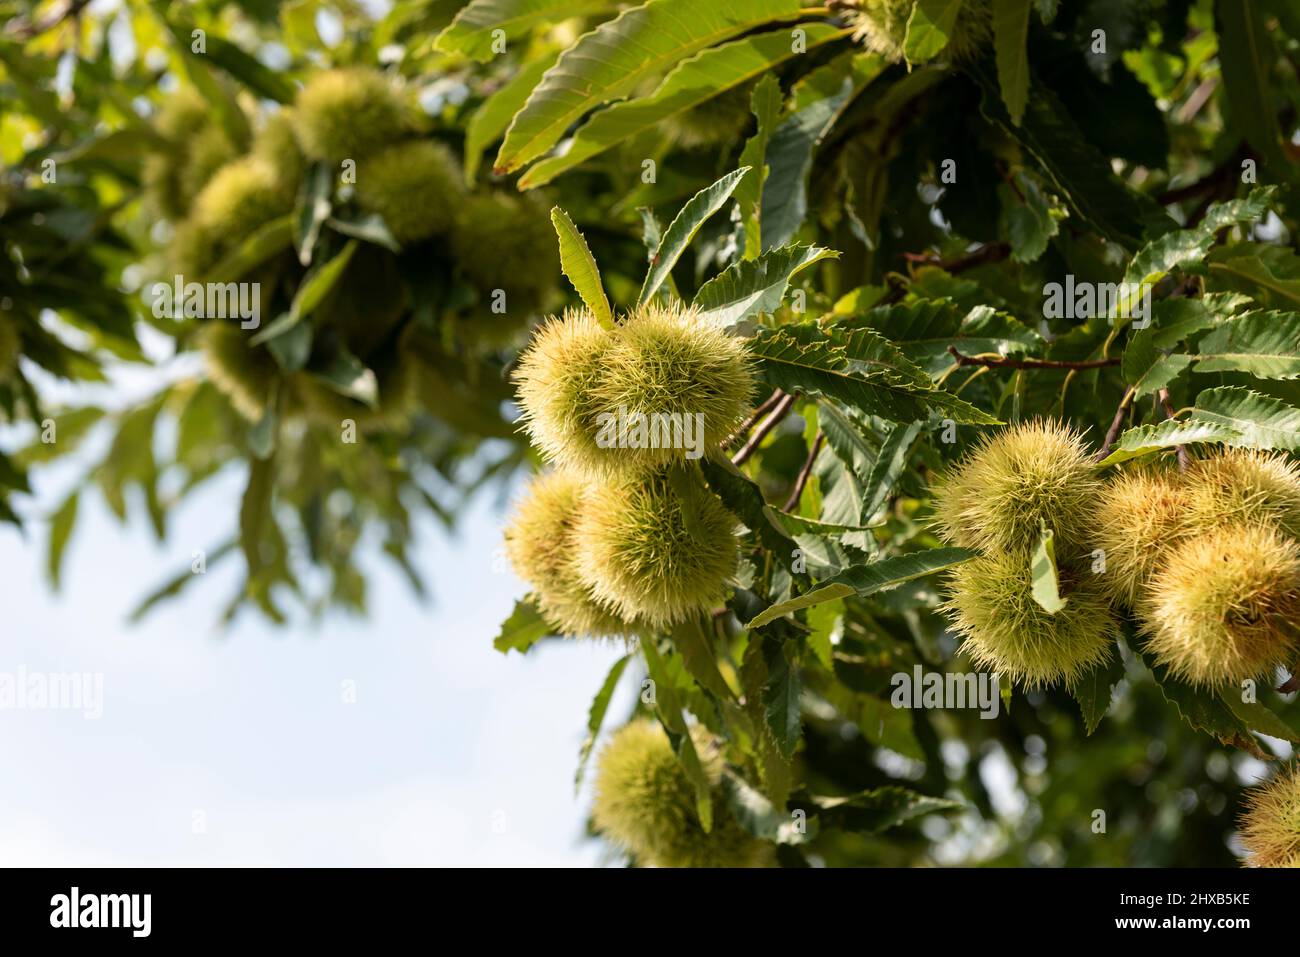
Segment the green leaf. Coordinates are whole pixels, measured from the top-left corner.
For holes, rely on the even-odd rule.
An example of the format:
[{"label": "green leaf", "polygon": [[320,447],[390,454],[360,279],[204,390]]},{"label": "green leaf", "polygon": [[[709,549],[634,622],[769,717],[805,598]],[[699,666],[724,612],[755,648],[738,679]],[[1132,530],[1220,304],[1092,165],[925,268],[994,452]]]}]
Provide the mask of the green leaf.
[{"label": "green leaf", "polygon": [[851,334],[839,341],[828,336],[814,323],[800,323],[772,329],[760,328],[750,345],[766,381],[775,388],[836,399],[868,415],[878,415],[894,422],[910,422],[927,418],[930,405],[950,413],[957,421],[975,424],[997,424],[997,419],[942,390],[922,389],[914,382],[912,369],[902,366],[889,366],[886,355],[871,338]]},{"label": "green leaf", "polygon": [[1242,436],[1239,430],[1229,424],[1198,421],[1183,421],[1170,419],[1155,425],[1144,425],[1126,430],[1112,446],[1108,456],[1099,463],[1099,467],[1105,467],[1172,447],[1200,443],[1233,443]]},{"label": "green leaf", "polygon": [[1264,159],[1271,166],[1280,171],[1287,162],[1279,147],[1279,127],[1271,73],[1277,54],[1269,37],[1264,15],[1257,0],[1215,0],[1215,31],[1219,41],[1218,56],[1231,124]]},{"label": "green leaf", "polygon": [[901,787],[889,786],[861,792],[845,797],[813,797],[808,800],[817,810],[818,822],[823,829],[835,829],[876,834],[920,816],[963,808],[961,802],[926,796]]},{"label": "green leaf", "polygon": [[664,233],[651,259],[651,264],[637,299],[637,305],[645,305],[656,294],[702,225],[722,208],[748,170],[741,168],[728,174],[696,194],[680,211]]},{"label": "green leaf", "polygon": [[1197,349],[1197,372],[1242,371],[1260,378],[1273,379],[1292,379],[1300,377],[1300,312],[1252,312],[1224,322],[1199,341]]},{"label": "green leaf", "polygon": [[295,326],[313,311],[321,303],[342,277],[358,245],[358,240],[351,238],[340,253],[328,261],[315,267],[305,276],[292,301],[290,311],[270,324],[250,340],[251,345],[257,345],[282,334]]},{"label": "green leaf", "polygon": [[333,171],[329,164],[321,162],[313,164],[304,182],[294,223],[294,242],[300,264],[305,267],[311,264],[315,245],[324,224],[331,214],[332,207],[331,196],[333,184]]},{"label": "green leaf", "polygon": [[907,21],[903,47],[904,55],[909,64],[925,62],[938,55],[948,44],[961,11],[963,0],[917,0]]},{"label": "green leaf", "polygon": [[762,198],[769,171],[766,161],[768,144],[779,119],[783,101],[780,85],[774,74],[766,74],[756,84],[750,98],[751,108],[756,120],[756,132],[746,141],[738,165],[750,167],[750,171],[738,186],[734,194],[738,204],[745,233],[744,259],[754,259],[762,252],[761,235],[761,218]]},{"label": "green leaf", "polygon": [[975,557],[975,552],[961,548],[942,547],[893,557],[869,564],[856,566],[815,584],[812,590],[804,594],[770,606],[745,625],[749,628],[760,627],[780,617],[806,607],[854,594],[864,597],[898,585],[954,566]]},{"label": "green leaf", "polygon": [[944,300],[921,300],[915,302],[894,304],[836,323],[847,328],[862,326],[871,328],[895,344],[902,353],[920,365],[933,377],[942,374],[954,361],[946,351],[950,345],[967,355],[991,354],[1006,355],[1036,352],[1042,348],[1042,339],[1037,333],[1009,315],[987,306],[979,306],[965,314],[951,302]]},{"label": "green leaf", "polygon": [[376,245],[395,253],[401,253],[401,246],[393,236],[380,214],[360,214],[353,218],[342,218],[331,216],[326,222],[331,229],[343,235]]},{"label": "green leaf", "polygon": [[1164,698],[1175,707],[1181,718],[1195,730],[1207,733],[1223,744],[1244,750],[1261,759],[1268,759],[1270,756],[1253,737],[1248,722],[1239,717],[1220,695],[1208,689],[1198,689],[1171,676],[1166,668],[1155,664],[1148,654],[1141,653],[1141,658],[1151,671]]},{"label": "green leaf", "polygon": [[1058,574],[1054,546],[1054,531],[1044,525],[1037,545],[1033,553],[1031,570],[1032,580],[1032,596],[1037,604],[1050,614],[1055,614],[1066,606],[1059,594]]},{"label": "green leaf", "polygon": [[729,90],[768,73],[776,66],[791,58],[848,35],[848,31],[826,24],[806,25],[806,50],[798,53],[790,30],[786,28],[750,36],[705,50],[677,65],[650,95],[618,102],[594,114],[574,135],[564,153],[538,162],[520,180],[520,189],[528,189],[545,184],[567,171],[645,131],[658,128],[667,121]]},{"label": "green leaf", "polygon": [[763,547],[773,552],[787,569],[795,564],[797,544],[773,518],[759,487],[726,458],[717,461],[707,456],[699,461],[707,483],[734,515],[757,536]]},{"label": "green leaf", "polygon": [[1106,663],[1097,666],[1085,674],[1079,677],[1069,690],[1080,706],[1087,734],[1092,735],[1110,708],[1114,686],[1125,676],[1124,664],[1118,655],[1112,655]]},{"label": "green leaf", "polygon": [[206,57],[244,86],[265,99],[269,99],[284,104],[292,102],[296,92],[294,86],[282,76],[213,31],[209,30],[205,37]]},{"label": "green leaf", "polygon": [[263,567],[262,551],[261,547],[266,526],[272,520],[271,509],[275,475],[275,467],[271,458],[261,459],[255,457],[250,460],[247,484],[242,498],[239,518],[240,540],[250,578],[254,578]]},{"label": "green leaf", "polygon": [[212,269],[212,282],[236,282],[254,268],[293,246],[294,222],[292,215],[286,215],[265,224],[254,231]]},{"label": "green leaf", "polygon": [[1234,287],[1244,287],[1257,297],[1275,305],[1291,309],[1300,308],[1300,259],[1293,250],[1285,247],[1244,243],[1227,247],[1218,255],[1212,257],[1208,269],[1216,278],[1229,280]]},{"label": "green leaf", "polygon": [[506,655],[512,650],[524,653],[537,642],[553,633],[553,629],[545,620],[535,605],[530,601],[518,601],[509,617],[503,623],[500,631],[493,643],[493,648]]},{"label": "green leaf", "polygon": [[585,768],[599,735],[613,693],[632,656],[628,654],[617,660],[611,669],[597,694],[592,700],[589,711],[586,736],[581,747],[578,764],[575,775],[575,788],[580,788]]},{"label": "green leaf", "polygon": [[587,243],[570,218],[559,206],[551,209],[551,219],[558,237],[562,271],[584,302],[604,328],[612,329],[614,325],[613,314],[602,284],[598,267]]},{"label": "green leaf", "polygon": [[864,484],[865,493],[862,510],[864,523],[870,525],[877,519],[878,514],[883,510],[894,487],[907,465],[908,452],[922,429],[922,422],[898,424],[890,429],[885,436],[878,454]]},{"label": "green leaf", "polygon": [[546,71],[553,65],[559,53],[557,52],[528,62],[520,66],[507,82],[478,106],[472,114],[466,127],[464,149],[464,169],[466,181],[472,183],[480,167],[483,153],[489,145],[504,134],[514,116],[521,108]]},{"label": "green leaf", "polygon": [[47,573],[52,589],[58,591],[61,581],[62,559],[76,521],[79,499],[79,489],[74,488],[50,518],[49,541],[47,555]]},{"label": "green leaf", "polygon": [[798,19],[800,0],[741,0],[704,4],[689,0],[655,0],[629,9],[585,35],[565,51],[538,84],[511,125],[495,161],[496,172],[503,174],[516,170],[551,149],[578,119],[595,107],[633,94],[647,79],[661,74],[683,59],[699,51],[777,20]]},{"label": "green leaf", "polygon": [[753,788],[738,775],[725,769],[722,780],[722,786],[730,808],[737,822],[755,837],[778,844],[799,845],[810,841],[818,834],[814,822],[805,822],[804,828],[797,827],[794,816],[778,808],[760,792]]},{"label": "green leaf", "polygon": [[707,833],[712,831],[713,821],[712,784],[699,758],[692,736],[688,733],[678,733],[666,727],[669,737],[672,742],[680,764],[695,788],[696,810],[703,830]]},{"label": "green leaf", "polygon": [[1253,731],[1294,744],[1300,744],[1300,733],[1285,722],[1275,713],[1256,701],[1248,702],[1243,700],[1242,689],[1229,686],[1220,690],[1220,697],[1232,712]]},{"label": "green leaf", "polygon": [[757,315],[774,313],[782,304],[786,290],[793,275],[819,261],[839,258],[840,252],[815,246],[795,245],[772,250],[753,260],[742,260],[734,263],[720,274],[700,287],[692,303],[700,312],[703,320],[727,327]]},{"label": "green leaf", "polygon": [[992,12],[997,73],[1003,101],[1013,125],[1019,126],[1024,114],[1029,94],[1029,60],[1027,46],[1030,0],[993,0]]},{"label": "green leaf", "polygon": [[[189,564],[181,571],[145,597],[129,614],[128,619],[132,622],[138,622],[159,603],[178,594],[191,582],[202,577],[194,571],[193,565]],[[216,563],[235,551],[236,543],[233,539],[212,550],[205,553],[204,564],[205,569],[210,570]]]},{"label": "green leaf", "polygon": [[1232,439],[1229,444],[1261,449],[1284,449],[1294,451],[1300,450],[1300,410],[1278,399],[1239,387],[1219,387],[1203,391],[1198,395],[1191,415],[1193,422],[1203,422],[1226,427],[1240,433],[1239,437]]},{"label": "green leaf", "polygon": [[599,14],[616,8],[617,4],[608,0],[471,0],[434,41],[435,48],[446,53],[459,53],[481,62],[491,59],[496,53],[493,49],[494,31],[500,30],[506,39],[514,38],[535,27],[576,17]]},{"label": "green leaf", "polygon": [[673,645],[680,655],[688,673],[704,688],[722,700],[735,697],[718,670],[713,639],[699,618],[689,618],[672,629]]},{"label": "green leaf", "polygon": [[802,684],[797,666],[790,659],[789,645],[785,642],[769,641],[765,643],[768,672],[768,680],[763,692],[764,717],[780,754],[787,759],[793,755],[801,734],[801,716],[800,699]]}]

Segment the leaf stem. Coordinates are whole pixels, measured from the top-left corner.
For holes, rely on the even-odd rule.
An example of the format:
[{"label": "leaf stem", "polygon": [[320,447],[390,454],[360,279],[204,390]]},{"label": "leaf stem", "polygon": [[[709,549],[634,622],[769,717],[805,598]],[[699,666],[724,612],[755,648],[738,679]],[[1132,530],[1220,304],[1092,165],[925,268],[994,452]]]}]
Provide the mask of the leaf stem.
[{"label": "leaf stem", "polygon": [[824,443],[825,435],[819,431],[805,461],[798,474],[795,485],[790,496],[783,506],[782,511],[790,512],[798,506],[803,492],[808,480],[816,458]]},{"label": "leaf stem", "polygon": [[732,459],[734,465],[739,466],[749,459],[767,436],[785,417],[792,407],[795,397],[791,394],[784,393],[769,416],[759,427],[740,450]]},{"label": "leaf stem", "polygon": [[950,345],[946,351],[957,360],[959,366],[968,366],[975,365],[996,368],[1077,370],[1082,369],[1091,369],[1119,365],[1121,360],[1117,358],[1109,358],[1090,360],[1015,359],[1001,356],[968,356],[963,354],[954,346]]}]

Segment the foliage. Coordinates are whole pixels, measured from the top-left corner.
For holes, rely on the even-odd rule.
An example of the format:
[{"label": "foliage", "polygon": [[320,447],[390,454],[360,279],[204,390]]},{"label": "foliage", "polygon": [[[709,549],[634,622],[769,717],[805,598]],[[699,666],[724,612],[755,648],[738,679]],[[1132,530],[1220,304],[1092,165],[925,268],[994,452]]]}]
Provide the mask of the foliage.
[{"label": "foliage", "polygon": [[[633,720],[657,719],[671,755],[675,813],[703,831],[741,827],[780,863],[1223,864],[1247,762],[1300,740],[1298,707],[1261,667],[1231,673],[1259,687],[1211,686],[1153,644],[1137,597],[1154,571],[1140,552],[1122,557],[1118,581],[1092,579],[1096,542],[1159,539],[1165,502],[1143,500],[1151,474],[1200,476],[1233,449],[1300,453],[1300,256],[1296,255],[1300,31],[1282,0],[844,2],[651,0],[638,4],[496,0],[398,2],[379,20],[350,5],[130,1],[115,15],[137,55],[114,67],[108,20],[77,12],[50,24],[26,10],[0,36],[4,145],[0,303],[23,358],[0,377],[0,411],[28,429],[0,461],[3,517],[19,522],[26,475],[102,430],[109,446],[52,519],[48,565],[55,580],[87,489],[98,488],[120,518],[140,509],[161,537],[178,503],[227,469],[248,474],[241,514],[206,559],[244,561],[247,581],[231,602],[283,619],[285,602],[364,609],[361,543],[373,536],[420,588],[424,577],[407,559],[416,520],[427,511],[450,524],[466,495],[532,461],[508,381],[521,377],[528,426],[548,456],[562,459],[584,440],[582,403],[637,309],[686,315],[742,348],[757,388],[753,415],[725,388],[701,463],[650,478],[659,504],[629,513],[624,474],[542,513],[561,539],[580,525],[618,574],[529,546],[527,561],[567,587],[564,622],[554,593],[520,602],[496,639],[499,650],[545,655],[552,631],[637,632],[592,704],[585,766],[619,680],[647,678]],[[384,130],[341,128],[351,158],[314,145],[300,170],[269,145],[275,111],[301,110],[299,89],[333,69],[383,73]],[[169,273],[168,249],[226,280],[260,278],[266,319],[231,361],[186,314],[154,315],[143,294]],[[478,246],[458,232],[466,209],[553,213],[551,249],[517,254],[550,279],[496,311]],[[46,409],[41,375],[95,383],[110,365],[154,363],[145,336],[209,355],[209,375],[179,362],[157,393],[136,404]],[[1027,499],[1003,470],[962,487],[962,460],[1043,420],[1065,425],[1072,482]],[[199,97],[242,173],[191,170],[192,206],[156,157],[177,161],[174,131],[154,119],[175,97]],[[899,675],[969,679],[992,662],[1010,679],[993,709],[893,705]],[[1275,558],[1265,578],[1292,574],[1294,526],[1268,512]],[[632,538],[680,576],[661,594],[629,555]],[[615,368],[639,387],[657,370],[626,355]],[[1195,586],[1200,552],[1179,558],[1177,588]],[[707,555],[672,556],[671,548],[704,533]],[[184,570],[141,607],[196,584]],[[546,384],[528,392],[539,349],[549,349]],[[594,628],[590,599],[624,612]],[[1151,508],[1106,529],[1105,509]],[[1101,527],[1073,513],[1100,496]],[[265,189],[271,175],[298,177],[294,189]],[[1010,524],[981,537],[990,509]],[[619,845],[637,851],[621,817]]]}]

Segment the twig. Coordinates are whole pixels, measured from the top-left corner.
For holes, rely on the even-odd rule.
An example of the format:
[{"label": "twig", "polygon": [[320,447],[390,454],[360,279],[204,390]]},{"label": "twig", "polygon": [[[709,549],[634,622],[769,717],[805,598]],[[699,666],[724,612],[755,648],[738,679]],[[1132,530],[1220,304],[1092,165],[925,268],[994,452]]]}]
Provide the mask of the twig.
[{"label": "twig", "polygon": [[967,356],[958,351],[956,347],[950,345],[947,350],[957,361],[959,366],[982,366],[998,368],[1029,369],[1047,369],[1070,370],[1089,369],[1119,365],[1122,359],[1114,358],[1075,361],[1038,359],[1015,359],[1004,357],[978,356]]},{"label": "twig", "polygon": [[813,467],[815,460],[823,445],[825,438],[824,434],[819,432],[797,477],[795,485],[790,496],[785,503],[782,510],[788,512],[797,507]]},{"label": "twig", "polygon": [[763,422],[737,454],[732,459],[733,464],[739,466],[749,459],[766,437],[780,422],[789,413],[794,401],[794,396],[790,394],[783,394],[768,418]]},{"label": "twig", "polygon": [[[1175,419],[1175,412],[1170,401],[1168,389],[1163,388],[1158,391],[1157,396],[1167,419]],[[1186,448],[1182,445],[1175,446],[1180,471],[1186,471],[1190,463]]]},{"label": "twig", "polygon": [[89,5],[92,0],[67,0],[61,9],[57,8],[42,21],[22,18],[14,18],[3,31],[11,37],[20,41],[26,41],[50,30],[71,18],[78,16],[83,8]]},{"label": "twig", "polygon": [[781,390],[776,388],[771,395],[750,414],[722,444],[724,448],[729,447],[745,436],[758,420],[769,412],[780,400],[786,394]]},{"label": "twig", "polygon": [[1300,666],[1296,666],[1291,669],[1292,673],[1288,680],[1277,688],[1278,693],[1283,694],[1289,694],[1300,689]]},{"label": "twig", "polygon": [[1094,461],[1099,462],[1106,458],[1118,434],[1126,412],[1134,397],[1134,389],[1131,385],[1126,390],[1120,402],[1100,450],[1094,458]]},{"label": "twig", "polygon": [[904,253],[904,258],[913,264],[933,265],[953,275],[979,266],[1004,260],[1010,255],[1011,247],[1009,243],[998,241],[983,244],[970,252],[947,260],[928,254]]}]

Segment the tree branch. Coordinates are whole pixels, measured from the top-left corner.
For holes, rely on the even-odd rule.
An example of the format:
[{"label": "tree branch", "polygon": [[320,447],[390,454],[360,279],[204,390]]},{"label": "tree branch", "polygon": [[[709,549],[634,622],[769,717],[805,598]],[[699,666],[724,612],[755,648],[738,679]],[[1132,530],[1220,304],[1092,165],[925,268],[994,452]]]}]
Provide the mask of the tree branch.
[{"label": "tree branch", "polygon": [[1135,397],[1134,388],[1130,386],[1126,390],[1121,400],[1104,440],[1102,447],[1094,458],[1094,462],[1099,462],[1106,458],[1118,434],[1126,412]]},{"label": "tree branch", "polygon": [[722,446],[726,448],[736,443],[741,438],[746,435],[758,420],[774,408],[785,394],[782,390],[777,389],[761,404],[737,427],[735,431],[722,442]]},{"label": "tree branch", "polygon": [[1004,260],[1011,254],[1011,247],[1009,243],[998,241],[983,244],[970,252],[946,260],[929,254],[903,253],[904,257],[909,263],[936,266],[952,274],[956,274],[979,266]]},{"label": "tree branch", "polygon": [[797,477],[795,485],[790,496],[785,503],[782,510],[788,512],[797,507],[813,467],[815,460],[823,445],[825,438],[824,434],[819,432]]},{"label": "tree branch", "polygon": [[967,356],[958,351],[956,347],[950,345],[947,350],[957,361],[959,366],[982,366],[995,368],[1076,370],[1096,368],[1119,365],[1122,359],[1114,358],[1075,361],[1038,359],[1016,359],[1001,357]]},{"label": "tree branch", "polygon": [[[1175,412],[1170,401],[1168,389],[1162,388],[1157,393],[1158,398],[1167,419],[1175,419]],[[1186,471],[1189,465],[1189,457],[1186,448],[1182,445],[1175,446],[1180,471]]]},{"label": "tree branch", "polygon": [[790,394],[783,394],[770,415],[754,433],[742,448],[732,459],[733,464],[739,466],[749,459],[769,433],[773,430],[788,413],[794,403],[794,396]]}]

